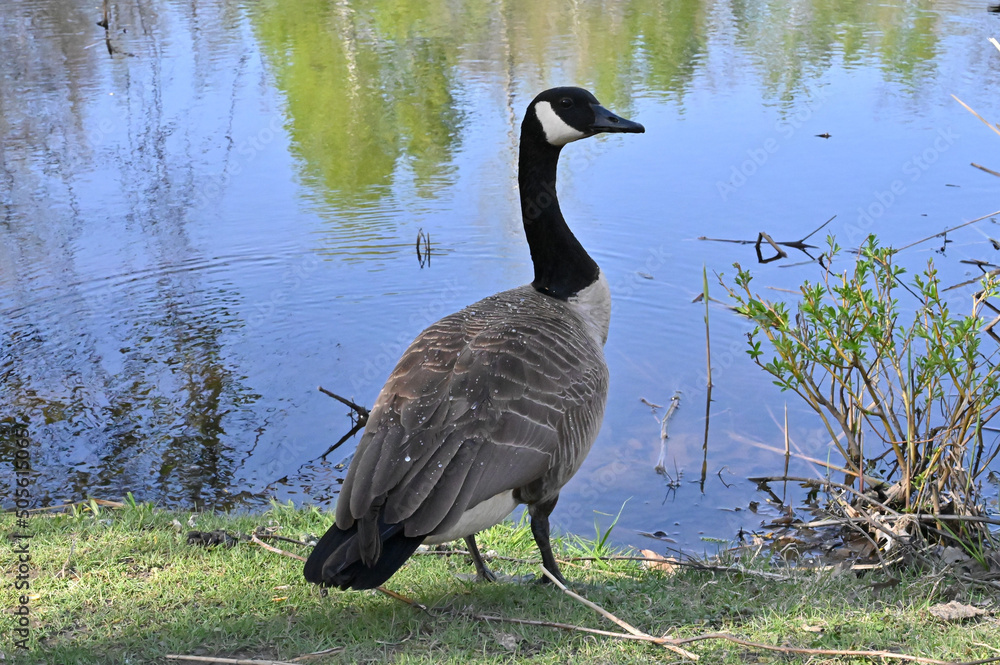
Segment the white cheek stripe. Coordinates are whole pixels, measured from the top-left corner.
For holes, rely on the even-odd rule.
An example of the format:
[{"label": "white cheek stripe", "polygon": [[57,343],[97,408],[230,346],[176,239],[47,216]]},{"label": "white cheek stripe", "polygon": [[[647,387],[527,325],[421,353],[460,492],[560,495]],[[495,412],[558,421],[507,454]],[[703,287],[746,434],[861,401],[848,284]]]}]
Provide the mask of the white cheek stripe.
[{"label": "white cheek stripe", "polygon": [[551,145],[560,146],[585,137],[586,134],[572,127],[559,117],[548,101],[539,101],[535,107],[535,112],[542,126],[546,139]]}]

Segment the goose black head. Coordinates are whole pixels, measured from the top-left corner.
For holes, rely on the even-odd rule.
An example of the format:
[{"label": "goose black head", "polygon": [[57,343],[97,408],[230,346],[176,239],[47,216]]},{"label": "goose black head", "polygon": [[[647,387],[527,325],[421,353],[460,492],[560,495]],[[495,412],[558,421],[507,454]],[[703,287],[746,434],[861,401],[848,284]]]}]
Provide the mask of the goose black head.
[{"label": "goose black head", "polygon": [[622,118],[601,106],[593,94],[584,89],[575,87],[557,87],[545,91],[536,96],[530,105],[526,120],[535,119],[545,140],[551,145],[560,147],[570,142],[604,132],[627,133],[642,133],[646,130],[641,124]]}]

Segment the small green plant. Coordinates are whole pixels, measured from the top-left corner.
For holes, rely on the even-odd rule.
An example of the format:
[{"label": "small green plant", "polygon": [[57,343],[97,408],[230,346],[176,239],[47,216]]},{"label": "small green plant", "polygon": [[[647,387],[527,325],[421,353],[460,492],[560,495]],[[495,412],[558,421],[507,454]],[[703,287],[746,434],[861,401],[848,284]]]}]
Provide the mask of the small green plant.
[{"label": "small green plant", "polygon": [[[999,347],[984,336],[989,322],[982,316],[983,303],[997,294],[997,277],[984,276],[981,291],[974,295],[970,314],[955,314],[944,296],[933,262],[906,283],[904,268],[894,264],[895,251],[868,237],[852,269],[838,275],[829,268],[840,249],[831,236],[821,262],[825,268],[820,282],[801,285],[801,300],[794,310],[784,303],[765,300],[751,289],[752,275],[738,265],[734,288],[723,284],[739,311],[757,324],[749,335],[749,354],[755,363],[773,376],[775,385],[799,395],[820,417],[845,462],[849,482],[861,491],[876,484],[887,506],[905,513],[924,513],[938,517],[932,529],[938,541],[959,542],[971,548],[990,535],[980,522],[964,520],[944,522],[941,515],[981,516],[980,483],[1000,449],[995,438],[988,442],[986,426],[1000,410],[1000,370],[995,362]],[[915,307],[901,307],[898,295],[913,300]]]}]

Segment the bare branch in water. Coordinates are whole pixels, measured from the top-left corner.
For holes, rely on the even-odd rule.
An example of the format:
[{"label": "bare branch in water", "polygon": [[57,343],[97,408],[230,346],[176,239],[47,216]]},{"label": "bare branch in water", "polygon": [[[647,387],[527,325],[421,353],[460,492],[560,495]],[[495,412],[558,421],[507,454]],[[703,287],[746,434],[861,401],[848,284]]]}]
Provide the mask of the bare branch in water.
[{"label": "bare branch in water", "polygon": [[[782,247],[798,250],[814,261],[817,259],[807,250],[819,248],[804,242],[829,224],[836,216],[836,214],[801,239],[790,241],[774,241],[768,233],[760,231],[756,240],[741,240],[708,238],[703,235],[697,239],[718,242],[725,242],[748,245],[754,245],[759,263],[768,263],[788,256]],[[764,259],[761,252],[761,245],[764,240],[776,251],[776,256]]]},{"label": "bare branch in water", "polygon": [[317,390],[339,401],[352,409],[357,418],[349,432],[342,437],[325,452],[315,459],[324,459],[332,452],[353,436],[359,431],[364,428],[367,423],[370,412],[367,408],[359,405],[350,400],[319,386]]}]

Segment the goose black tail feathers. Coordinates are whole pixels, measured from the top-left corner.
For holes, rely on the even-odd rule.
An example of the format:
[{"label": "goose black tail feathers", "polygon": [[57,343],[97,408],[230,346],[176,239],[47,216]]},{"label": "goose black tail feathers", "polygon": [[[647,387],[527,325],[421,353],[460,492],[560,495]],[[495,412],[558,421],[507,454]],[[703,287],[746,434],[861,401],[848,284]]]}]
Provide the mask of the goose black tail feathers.
[{"label": "goose black tail feathers", "polygon": [[305,564],[304,575],[307,581],[324,586],[335,586],[343,590],[352,589],[361,590],[374,588],[383,584],[398,570],[424,540],[425,536],[409,537],[405,535],[401,524],[387,525],[379,519],[379,529],[382,541],[381,552],[373,566],[368,566],[362,561],[357,522],[346,530],[342,530],[334,524],[318,542]]}]

